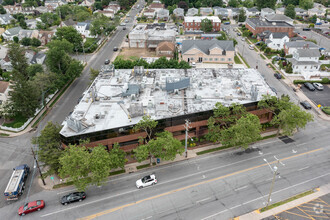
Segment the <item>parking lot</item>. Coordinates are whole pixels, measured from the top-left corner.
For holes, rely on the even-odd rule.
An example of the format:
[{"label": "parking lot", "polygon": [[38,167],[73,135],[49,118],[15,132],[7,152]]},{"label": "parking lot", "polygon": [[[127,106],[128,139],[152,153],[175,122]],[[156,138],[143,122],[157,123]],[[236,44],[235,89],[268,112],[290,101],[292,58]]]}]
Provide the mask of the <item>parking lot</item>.
[{"label": "parking lot", "polygon": [[269,217],[262,219],[265,220],[275,220],[282,219],[295,220],[308,219],[319,220],[330,219],[330,194],[328,194],[321,197],[306,203],[302,204],[290,209]]},{"label": "parking lot", "polygon": [[325,90],[321,91],[317,90],[313,91],[309,91],[306,87],[302,85],[301,89],[307,97],[317,105],[320,104],[323,106],[330,106],[330,89],[329,85],[325,84],[323,85]]}]

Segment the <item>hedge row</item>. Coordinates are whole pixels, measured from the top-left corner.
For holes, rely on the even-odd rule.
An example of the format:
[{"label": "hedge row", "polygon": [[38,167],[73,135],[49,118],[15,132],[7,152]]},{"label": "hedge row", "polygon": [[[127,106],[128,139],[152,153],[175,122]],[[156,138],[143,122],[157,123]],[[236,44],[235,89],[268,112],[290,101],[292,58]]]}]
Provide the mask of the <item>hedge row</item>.
[{"label": "hedge row", "polygon": [[321,80],[313,80],[315,81],[311,80],[294,80],[293,83],[296,84],[302,84],[306,82],[313,83],[319,83],[326,84],[330,84],[330,79],[328,78],[324,78]]}]

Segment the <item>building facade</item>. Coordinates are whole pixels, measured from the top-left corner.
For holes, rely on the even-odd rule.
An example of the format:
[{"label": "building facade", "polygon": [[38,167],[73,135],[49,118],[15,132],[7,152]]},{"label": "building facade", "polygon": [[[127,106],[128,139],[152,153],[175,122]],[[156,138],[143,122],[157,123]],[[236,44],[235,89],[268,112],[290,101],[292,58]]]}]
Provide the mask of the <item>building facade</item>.
[{"label": "building facade", "polygon": [[212,31],[215,32],[220,31],[221,21],[218,16],[185,16],[183,24],[184,28],[185,31],[189,31],[200,30],[202,20],[205,19],[211,20],[213,28]]}]

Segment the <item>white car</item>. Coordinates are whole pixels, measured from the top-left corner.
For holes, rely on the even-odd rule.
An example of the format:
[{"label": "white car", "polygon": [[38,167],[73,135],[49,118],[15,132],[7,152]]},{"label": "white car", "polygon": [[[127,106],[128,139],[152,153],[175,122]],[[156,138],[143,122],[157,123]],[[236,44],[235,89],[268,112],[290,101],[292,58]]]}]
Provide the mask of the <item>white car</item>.
[{"label": "white car", "polygon": [[323,85],[320,83],[313,83],[313,86],[318,90],[322,91],[323,89]]},{"label": "white car", "polygon": [[252,43],[250,46],[249,44],[249,49],[252,50],[254,50],[254,45]]},{"label": "white car", "polygon": [[151,185],[155,185],[157,182],[157,180],[154,174],[153,174],[146,176],[136,181],[136,187],[140,189]]}]

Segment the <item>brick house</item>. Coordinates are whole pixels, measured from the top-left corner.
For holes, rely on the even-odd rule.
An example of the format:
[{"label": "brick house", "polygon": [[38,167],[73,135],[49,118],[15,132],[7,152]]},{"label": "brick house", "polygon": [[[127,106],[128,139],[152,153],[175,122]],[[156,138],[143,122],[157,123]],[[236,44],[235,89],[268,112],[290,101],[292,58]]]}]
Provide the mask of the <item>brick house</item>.
[{"label": "brick house", "polygon": [[156,49],[156,55],[159,56],[173,57],[175,49],[175,44],[172,42],[162,42],[160,43],[159,43]]},{"label": "brick house", "polygon": [[212,31],[215,32],[220,31],[221,21],[218,16],[185,16],[183,24],[185,32],[186,31],[200,30],[201,26],[201,21],[206,18],[207,19],[211,20],[213,27]]},{"label": "brick house", "polygon": [[274,21],[275,22],[271,22],[265,19],[252,18],[248,18],[246,21],[246,28],[247,28],[254,34],[252,35],[256,35],[263,32],[268,30],[269,31],[274,33],[277,32],[284,32],[288,33],[289,38],[293,37],[296,34],[292,31],[294,31],[294,26],[282,21],[278,22]]},{"label": "brick house", "polygon": [[222,41],[213,39],[215,40],[184,40],[182,43],[182,59],[188,62],[201,62],[206,63],[204,62],[219,63],[233,63],[234,61],[235,50],[234,46],[233,41]]}]

